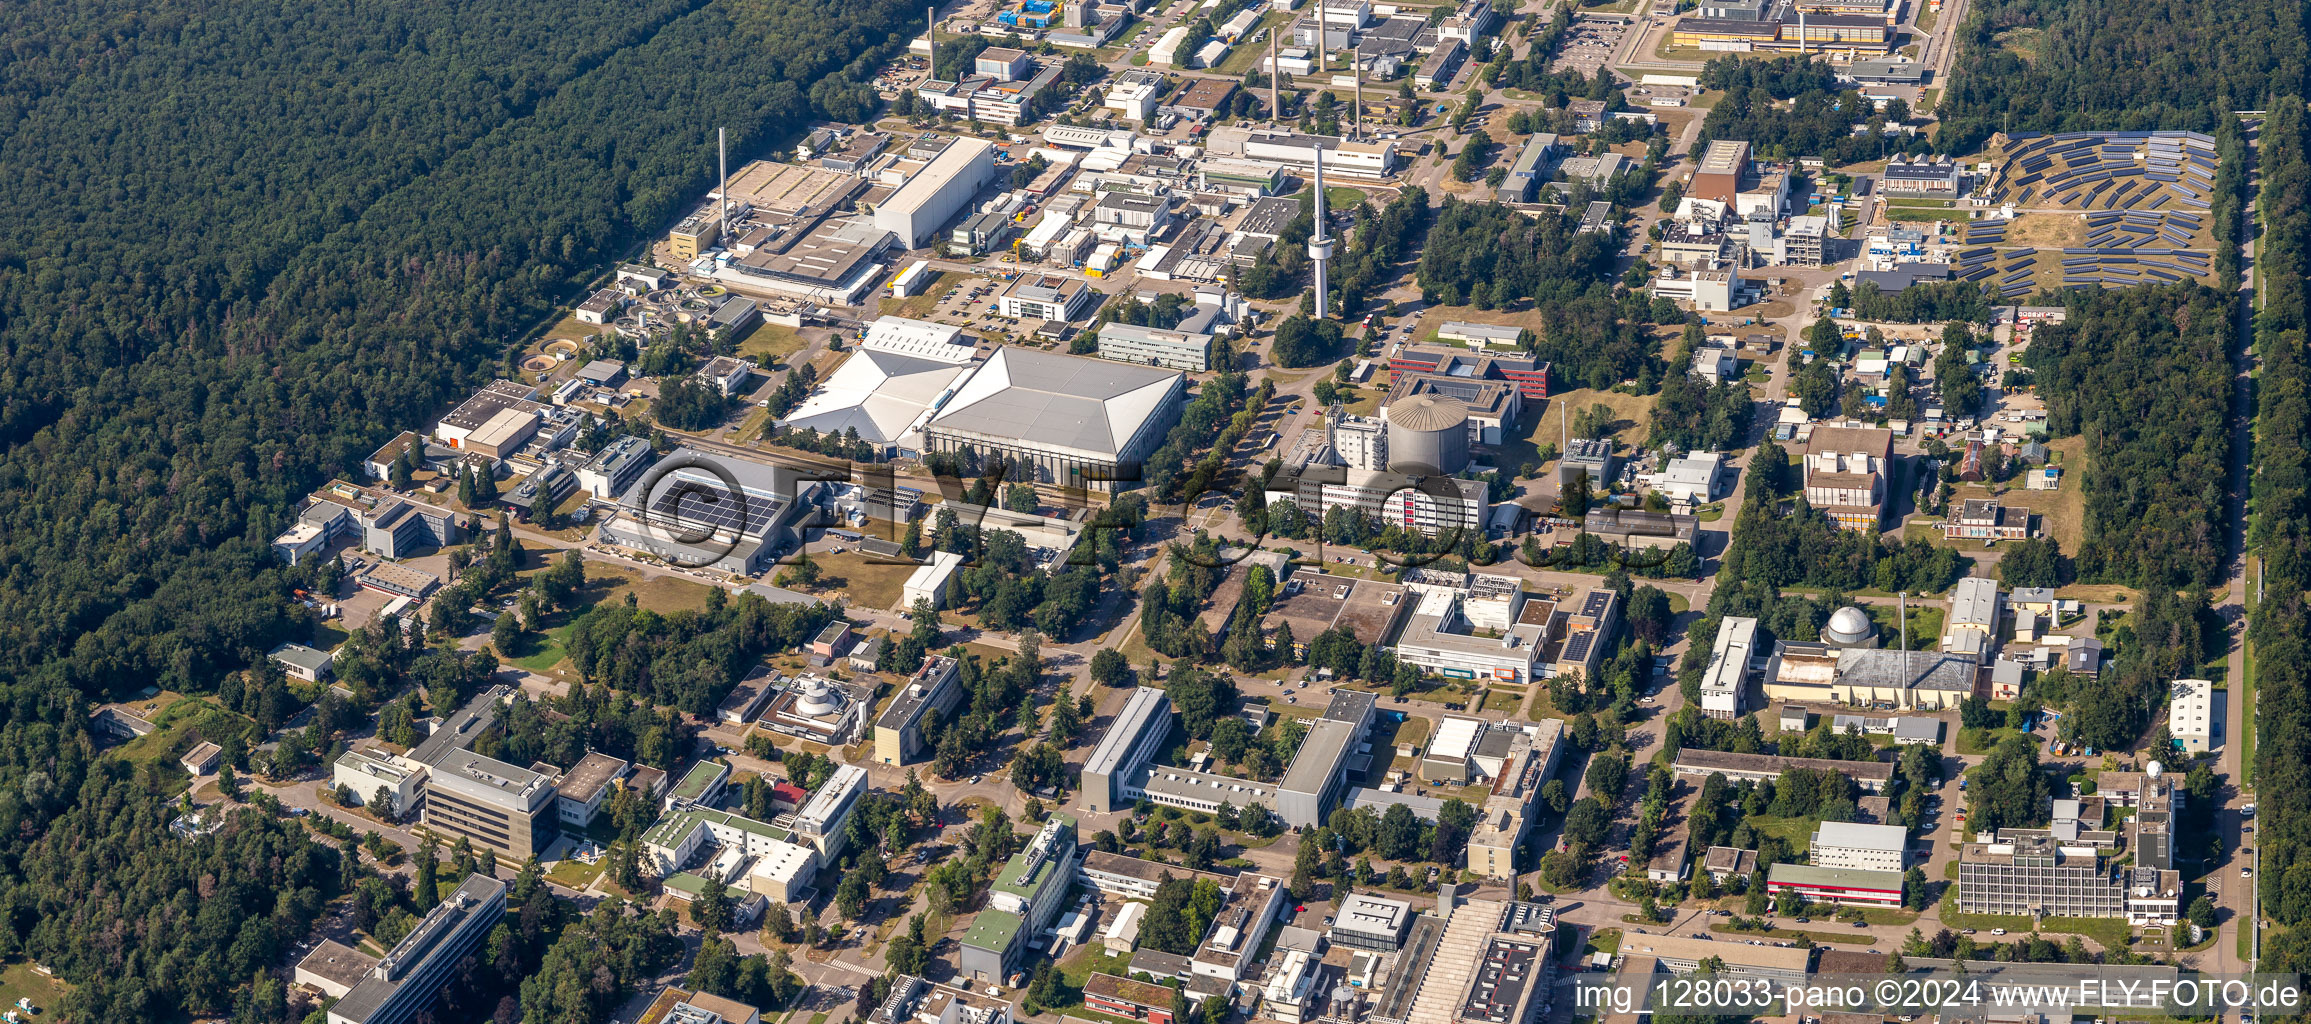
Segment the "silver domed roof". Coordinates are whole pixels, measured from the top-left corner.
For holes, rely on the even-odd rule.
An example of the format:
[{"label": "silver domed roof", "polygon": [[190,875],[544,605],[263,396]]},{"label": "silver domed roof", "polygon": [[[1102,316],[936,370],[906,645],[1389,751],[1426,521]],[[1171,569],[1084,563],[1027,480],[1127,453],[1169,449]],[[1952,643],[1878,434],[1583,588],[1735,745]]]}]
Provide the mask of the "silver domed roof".
[{"label": "silver domed roof", "polygon": [[1866,642],[1874,635],[1875,627],[1868,614],[1856,606],[1846,606],[1833,613],[1822,635],[1825,642],[1836,644],[1852,644]]}]

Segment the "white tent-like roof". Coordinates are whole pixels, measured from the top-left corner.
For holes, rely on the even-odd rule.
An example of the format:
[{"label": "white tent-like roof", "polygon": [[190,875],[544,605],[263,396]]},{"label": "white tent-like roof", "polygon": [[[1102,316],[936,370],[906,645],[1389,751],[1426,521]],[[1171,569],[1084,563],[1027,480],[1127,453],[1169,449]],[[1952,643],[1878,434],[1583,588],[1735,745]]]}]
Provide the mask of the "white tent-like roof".
[{"label": "white tent-like roof", "polygon": [[[976,367],[863,346],[815,389],[780,425],[797,429],[814,428],[824,434],[856,428],[860,437],[868,442],[920,449],[919,428],[941,397],[967,379]],[[956,346],[968,354],[968,346]]]}]

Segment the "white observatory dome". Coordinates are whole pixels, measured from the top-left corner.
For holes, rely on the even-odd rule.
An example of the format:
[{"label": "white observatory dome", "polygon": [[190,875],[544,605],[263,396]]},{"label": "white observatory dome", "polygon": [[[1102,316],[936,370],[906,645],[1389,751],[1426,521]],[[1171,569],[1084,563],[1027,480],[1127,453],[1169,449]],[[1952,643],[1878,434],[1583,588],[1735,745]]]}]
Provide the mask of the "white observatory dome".
[{"label": "white observatory dome", "polygon": [[1835,646],[1848,647],[1870,645],[1874,638],[1876,628],[1867,613],[1854,606],[1847,606],[1834,612],[1822,632],[1822,641]]}]

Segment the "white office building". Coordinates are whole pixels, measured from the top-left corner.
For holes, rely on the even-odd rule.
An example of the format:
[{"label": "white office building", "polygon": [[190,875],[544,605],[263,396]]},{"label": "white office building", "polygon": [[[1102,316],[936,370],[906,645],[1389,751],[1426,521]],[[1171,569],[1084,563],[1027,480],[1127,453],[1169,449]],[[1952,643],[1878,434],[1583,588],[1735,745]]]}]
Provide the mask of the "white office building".
[{"label": "white office building", "polygon": [[1712,650],[1711,659],[1700,683],[1701,706],[1704,714],[1711,718],[1734,719],[1741,714],[1750,662],[1758,653],[1759,620],[1752,617],[1729,616],[1722,619]]},{"label": "white office building", "polygon": [[1902,871],[1907,833],[1901,826],[1842,822],[1822,822],[1817,826],[1809,845],[1811,863],[1818,867],[1878,871]]},{"label": "white office building", "polygon": [[2212,750],[2213,708],[2211,681],[2203,679],[2181,679],[2173,682],[2170,688],[2169,731],[2177,743],[2192,754],[2202,754]]}]

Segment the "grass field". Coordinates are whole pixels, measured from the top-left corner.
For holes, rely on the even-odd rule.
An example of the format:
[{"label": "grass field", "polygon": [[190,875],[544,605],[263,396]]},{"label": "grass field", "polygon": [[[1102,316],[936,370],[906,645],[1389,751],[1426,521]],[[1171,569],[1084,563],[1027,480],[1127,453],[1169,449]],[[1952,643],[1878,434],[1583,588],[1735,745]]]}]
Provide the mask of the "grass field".
[{"label": "grass field", "polygon": [[798,329],[781,325],[764,323],[760,325],[739,345],[739,355],[756,359],[760,367],[767,371],[803,348],[807,342]]},{"label": "grass field", "polygon": [[1255,65],[1266,56],[1267,50],[1265,46],[1251,44],[1250,40],[1257,39],[1262,28],[1281,23],[1285,15],[1272,11],[1266,14],[1239,38],[1247,41],[1233,46],[1218,66],[1209,70],[1215,75],[1239,79],[1255,69]]},{"label": "grass field", "polygon": [[4,967],[0,967],[0,1005],[13,1008],[19,999],[28,998],[40,1014],[53,1013],[56,1005],[69,989],[64,983],[36,972],[29,961],[13,958]]},{"label": "grass field", "polygon": [[1561,417],[1572,417],[1596,404],[1608,405],[1614,413],[1613,435],[1625,451],[1642,440],[1650,430],[1650,414],[1654,400],[1653,396],[1581,389],[1550,397],[1539,416],[1528,413],[1529,425],[1525,435],[1501,447],[1496,462],[1505,470],[1513,470],[1529,461],[1538,461],[1538,445],[1544,443],[1556,446],[1563,435]]},{"label": "grass field", "polygon": [[964,282],[970,275],[960,271],[944,271],[918,294],[904,299],[880,298],[877,305],[879,315],[899,316],[920,319],[929,315],[937,303],[948,291]]},{"label": "grass field", "polygon": [[585,890],[603,872],[604,863],[586,864],[573,858],[556,862],[546,873],[546,877],[550,880],[576,890]]},{"label": "grass field", "polygon": [[2047,446],[2054,455],[2054,463],[2064,469],[2060,489],[2052,491],[2026,490],[2018,476],[1998,490],[1980,484],[1958,483],[1950,499],[1954,508],[1962,500],[1995,497],[2005,506],[2029,508],[2040,517],[2039,528],[2057,542],[2065,556],[2075,556],[2082,546],[2084,506],[2083,492],[2084,438],[2074,436],[2050,442]]},{"label": "grass field", "polygon": [[843,596],[853,605],[882,609],[893,608],[899,603],[905,582],[918,567],[910,563],[884,564],[878,556],[872,556],[854,550],[838,554],[813,554],[812,559],[820,566],[822,575],[816,584],[803,590],[830,596]]},{"label": "grass field", "polygon": [[577,596],[572,610],[547,615],[544,630],[530,635],[527,648],[507,661],[533,672],[548,673],[565,658],[564,645],[576,616],[604,601],[622,601],[627,593],[634,593],[638,607],[661,613],[683,610],[703,610],[712,588],[696,581],[669,576],[642,577],[638,569],[591,560],[586,565],[586,583]]},{"label": "grass field", "polygon": [[[1910,650],[1929,650],[1938,645],[1946,614],[1943,608],[1921,601],[1908,607]],[[1893,606],[1870,604],[1864,606],[1877,626],[1880,637],[1888,639],[1888,646],[1897,645],[1900,633],[1895,620],[1899,610]]]}]

